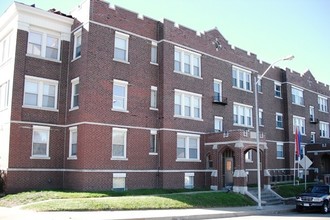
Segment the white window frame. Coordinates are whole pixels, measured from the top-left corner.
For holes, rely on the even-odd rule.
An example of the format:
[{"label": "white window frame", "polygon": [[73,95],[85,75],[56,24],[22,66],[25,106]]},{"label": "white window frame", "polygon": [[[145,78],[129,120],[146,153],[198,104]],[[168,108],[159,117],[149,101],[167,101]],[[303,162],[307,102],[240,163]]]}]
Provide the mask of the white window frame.
[{"label": "white window frame", "polygon": [[[276,129],[279,129],[283,130],[284,128],[284,119],[283,121],[284,118],[282,113],[280,113],[276,112]],[[278,126],[279,124],[280,122],[282,126],[280,127]],[[281,121],[277,119],[279,119],[280,116],[282,120]]]},{"label": "white window frame", "polygon": [[7,109],[9,105],[9,93],[10,81],[8,81],[10,80],[6,81],[0,85],[0,111]]},{"label": "white window frame", "polygon": [[112,188],[114,191],[119,190],[117,191],[126,190],[126,173],[113,173],[112,185],[114,186]]},{"label": "white window frame", "polygon": [[[200,94],[185,91],[181,90],[175,89],[174,100],[174,117],[197,120],[202,120],[202,95]],[[185,108],[185,107],[189,107],[189,111]],[[181,111],[177,113],[177,109]],[[197,105],[196,107],[196,103],[197,101]],[[186,102],[189,101],[189,103]]]},{"label": "white window frame", "polygon": [[[213,100],[217,102],[222,102],[222,80],[214,79],[213,84]],[[220,90],[218,91],[215,90]]]},{"label": "white window frame", "polygon": [[328,99],[325,97],[318,95],[318,109],[321,113],[322,112],[328,113]]},{"label": "white window frame", "polygon": [[[115,33],[114,50],[114,56],[113,60],[116,61],[127,63],[129,64],[128,60],[128,56],[129,40],[129,35],[116,31]],[[119,49],[125,51],[125,57],[123,59],[119,57],[116,56],[116,49]],[[116,43],[118,40],[116,39],[124,40],[125,42],[125,48],[122,48],[116,47]]]},{"label": "white window frame", "polygon": [[[50,127],[43,126],[39,126],[33,125],[32,138],[32,142],[31,155],[30,159],[50,159],[49,154],[50,135]],[[41,143],[46,144],[46,154],[44,155],[38,154],[34,154],[34,146],[35,142],[36,132],[45,132],[47,141]]]},{"label": "white window frame", "polygon": [[297,126],[299,130],[301,135],[305,135],[306,129],[305,118],[303,117],[293,115],[293,133],[295,134]]},{"label": "white window frame", "polygon": [[[73,56],[73,60],[79,59],[81,57],[81,53],[82,39],[82,28],[81,28],[75,32],[74,35],[74,43]],[[79,54],[77,56],[77,48],[80,48]]]},{"label": "white window frame", "polygon": [[280,98],[281,100],[282,96],[282,92],[281,89],[282,91],[282,86],[280,82],[276,82],[275,80],[274,85],[274,95],[276,98]]},{"label": "white window frame", "polygon": [[[251,106],[238,103],[234,102],[233,105],[233,125],[237,126],[248,127],[250,128],[253,127],[253,116],[252,111],[253,107]],[[250,117],[250,125],[248,122]],[[243,122],[241,121],[243,120]],[[243,116],[243,119],[242,118]]]},{"label": "white window frame", "polygon": [[[111,159],[114,160],[127,160],[127,129],[121,128],[112,128],[112,151],[111,155],[112,155]],[[121,143],[123,146],[123,155],[114,155],[114,133],[117,132],[121,133],[121,136],[122,134],[124,139],[123,142],[125,143]]]},{"label": "white window frame", "polygon": [[3,38],[0,42],[0,65],[4,63],[10,59],[12,54],[11,49],[12,34],[10,32],[8,35]]},{"label": "white window frame", "polygon": [[[128,88],[128,82],[126,81],[118,80],[114,79],[113,82],[113,101],[112,110],[115,111],[128,112],[127,107]],[[121,97],[119,98],[123,98],[123,106],[121,107],[116,106],[115,104],[116,100],[115,91],[115,86],[119,86],[124,88],[125,93],[124,97],[119,96]]]},{"label": "white window frame", "polygon": [[158,93],[157,89],[158,90],[156,86],[151,86],[150,102],[150,110],[158,110]]},{"label": "white window frame", "polygon": [[291,89],[292,103],[293,104],[301,106],[304,106],[304,94],[303,96],[304,92],[303,89],[298,88],[293,86]]},{"label": "white window frame", "polygon": [[214,131],[217,132],[222,132],[223,130],[223,117],[215,116],[214,119]]},{"label": "white window frame", "polygon": [[264,119],[263,115],[264,117],[263,110],[264,109],[259,108],[259,112],[258,110],[259,116],[259,126],[263,127],[264,125]]},{"label": "white window frame", "polygon": [[311,143],[315,143],[316,141],[316,133],[315,132],[311,132],[311,137],[310,135],[311,140],[310,138]]},{"label": "white window frame", "polygon": [[[69,155],[68,159],[77,159],[78,142],[78,133],[77,126],[73,127],[70,127],[69,130],[69,135],[70,133],[69,139],[70,137],[69,142]],[[76,154],[73,154],[73,149],[72,145],[75,144],[76,144]],[[75,139],[77,140],[74,140],[74,136],[75,134]]]},{"label": "white window frame", "polygon": [[248,163],[253,163],[253,150],[252,149],[248,150],[245,154],[245,162]]},{"label": "white window frame", "polygon": [[[58,90],[58,81],[56,80],[47,79],[38,77],[30,76],[26,75],[25,78],[24,94],[23,103],[23,107],[26,108],[32,108],[46,110],[59,111],[57,110]],[[26,102],[26,83],[28,82],[35,83],[38,85],[37,97],[37,105],[33,105],[25,104]],[[55,107],[46,107],[42,106],[43,102],[43,96],[44,94],[43,87],[45,85],[55,86],[54,106]]]},{"label": "white window frame", "polygon": [[310,121],[313,122],[315,121],[315,110],[314,106],[309,106]]},{"label": "white window frame", "polygon": [[151,59],[150,63],[156,65],[158,65],[158,47],[157,42],[152,41],[151,44]]},{"label": "white window frame", "polygon": [[320,137],[323,138],[329,138],[329,124],[328,122],[320,121],[319,123]]},{"label": "white window frame", "polygon": [[[37,28],[32,28],[34,29],[29,30],[28,42],[27,49],[27,55],[30,56],[34,57],[41,58],[54,61],[60,61],[60,55],[61,41],[60,34],[58,33],[52,32]],[[56,58],[47,57],[46,50],[47,52],[47,45],[48,37],[54,38],[56,39],[58,43],[57,47],[52,47],[55,48],[57,50],[57,54]],[[32,43],[31,40],[31,33],[41,35],[40,54],[35,54],[30,52]]]},{"label": "white window frame", "polygon": [[[235,66],[232,66],[232,87],[238,89],[246,91],[252,91],[251,71]],[[241,80],[243,84],[242,86],[241,84]]]},{"label": "white window frame", "polygon": [[[71,80],[71,106],[70,110],[74,110],[79,109],[79,77],[76,78]],[[75,97],[77,97],[77,105],[75,105]],[[76,91],[77,89],[77,85],[78,87],[78,91]]]},{"label": "white window frame", "polygon": [[[176,161],[179,162],[190,162],[188,161],[195,162],[201,162],[200,159],[200,135],[183,133],[177,133],[177,151],[178,149],[178,142],[179,138],[185,139],[184,140],[184,157],[178,157],[178,152],[176,153],[177,157]],[[190,158],[189,152],[190,140],[191,139],[196,139],[197,143],[197,150],[196,154],[197,158]]]},{"label": "white window frame", "polygon": [[193,189],[194,187],[194,178],[195,174],[193,173],[185,173],[185,177],[184,182],[185,183],[184,186],[185,189]]},{"label": "white window frame", "polygon": [[[276,142],[276,158],[279,159],[285,159],[284,154],[284,143],[282,142]],[[281,155],[278,154],[281,153]]]},{"label": "white window frame", "polygon": [[157,155],[157,130],[151,130],[150,133],[150,142],[149,155]]},{"label": "white window frame", "polygon": [[[198,78],[201,78],[201,54],[196,53],[179,47],[175,46],[174,57],[174,72]],[[185,61],[185,57],[188,57],[188,62],[186,62],[187,65],[189,65],[188,71],[185,71]],[[176,69],[176,63],[180,64],[179,65],[179,69]],[[199,68],[198,69],[198,71],[195,71],[195,67]],[[180,55],[179,57],[176,57],[176,53]],[[195,62],[197,59],[197,63]]]}]

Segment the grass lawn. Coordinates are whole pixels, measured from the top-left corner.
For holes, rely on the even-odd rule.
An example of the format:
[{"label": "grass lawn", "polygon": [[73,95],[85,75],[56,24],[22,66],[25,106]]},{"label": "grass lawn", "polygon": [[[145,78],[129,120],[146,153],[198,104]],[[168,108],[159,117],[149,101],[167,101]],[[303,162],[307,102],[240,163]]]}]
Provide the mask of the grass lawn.
[{"label": "grass lawn", "polygon": [[223,207],[244,206],[255,205],[255,203],[250,199],[243,195],[234,193],[214,192],[175,193],[177,190],[171,192],[160,190],[138,190],[134,191],[128,191],[121,193],[107,192],[103,193],[79,192],[39,191],[41,192],[29,192],[6,196],[0,199],[0,206],[13,207],[13,206],[24,205],[23,209],[29,209],[39,211],[79,211],[118,210],[158,209],[200,208]]},{"label": "grass lawn", "polygon": [[[301,193],[305,191],[305,184],[301,183],[298,185],[278,185],[272,188],[273,190],[284,198],[287,198],[294,197]],[[307,187],[310,185],[314,185],[309,183],[308,182]]]}]

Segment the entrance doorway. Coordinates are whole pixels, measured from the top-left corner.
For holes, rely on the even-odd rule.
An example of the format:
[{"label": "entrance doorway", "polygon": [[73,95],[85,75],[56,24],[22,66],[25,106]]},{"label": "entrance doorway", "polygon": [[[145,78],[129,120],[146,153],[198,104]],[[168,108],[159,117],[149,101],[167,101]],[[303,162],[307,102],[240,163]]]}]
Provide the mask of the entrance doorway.
[{"label": "entrance doorway", "polygon": [[222,172],[224,180],[223,183],[224,184],[223,187],[232,186],[233,186],[233,182],[234,164],[234,153],[232,150],[228,149],[223,153],[222,158],[223,163],[222,166]]}]

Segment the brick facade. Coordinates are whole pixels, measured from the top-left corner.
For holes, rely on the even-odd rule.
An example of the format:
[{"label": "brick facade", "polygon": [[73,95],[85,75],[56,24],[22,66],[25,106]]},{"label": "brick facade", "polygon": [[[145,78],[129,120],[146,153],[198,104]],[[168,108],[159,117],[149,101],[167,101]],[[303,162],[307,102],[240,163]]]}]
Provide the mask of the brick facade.
[{"label": "brick facade", "polygon": [[[124,184],[124,189],[145,188],[183,188],[192,183],[194,188],[207,188],[220,189],[231,184],[237,187],[243,187],[256,182],[256,150],[254,78],[261,75],[270,65],[257,59],[256,55],[230,45],[216,28],[201,34],[166,19],[162,22],[147,18],[119,7],[111,8],[106,1],[89,0],[72,13],[75,18],[43,11],[56,22],[65,24],[71,31],[60,33],[69,36],[66,40],[61,39],[60,59],[56,61],[29,55],[28,48],[30,28],[19,28],[15,34],[15,64],[13,68],[10,107],[9,153],[3,156],[9,158],[6,169],[6,191],[11,192],[34,189],[111,190],[117,184]],[[271,174],[270,181],[292,180],[295,137],[294,133],[293,116],[298,116],[305,119],[305,133],[302,137],[302,144],[310,144],[310,133],[315,131],[316,143],[320,144],[329,142],[329,124],[327,138],[320,138],[319,123],[310,123],[309,106],[314,106],[316,118],[320,121],[329,123],[329,112],[318,111],[318,97],[322,96],[328,102],[330,96],[329,87],[317,82],[309,71],[301,75],[295,72],[274,67],[270,69],[262,80],[262,92],[258,92],[259,108],[263,110],[263,124],[260,128],[261,137],[260,141],[262,172],[261,177],[266,170]],[[33,76],[58,82],[56,110],[48,110],[24,106],[25,82],[26,76]],[[49,127],[49,158],[31,158],[33,126]],[[185,93],[187,97],[200,97],[200,117],[175,115],[175,94],[179,91]],[[180,73],[174,70],[175,62],[175,53],[178,49],[199,57],[200,76]],[[114,110],[114,84],[119,81],[127,83],[127,109],[123,111]],[[128,60],[124,62],[114,60],[115,37],[118,32],[128,36]],[[113,157],[113,133],[114,129],[122,129],[126,132],[125,145],[125,157],[120,159]],[[246,71],[250,78],[249,89],[238,89],[233,86],[233,67]],[[251,115],[243,120],[251,120],[250,125],[238,125],[233,122],[234,108],[238,105],[251,109]],[[79,78],[79,108],[71,108],[72,80]],[[222,96],[227,103],[214,103],[214,80],[221,81]],[[77,151],[75,156],[70,155],[70,129],[73,127],[77,129]],[[304,106],[292,104],[292,86],[303,91]],[[187,159],[178,158],[179,136],[189,135],[183,142],[191,147],[185,151]],[[81,56],[76,59],[73,55],[75,44],[75,32],[81,30]],[[157,87],[157,109],[150,109],[151,87]],[[223,118],[223,130],[215,133],[214,122],[215,116]],[[157,64],[151,63],[151,47],[154,41],[157,46]],[[283,114],[283,128],[276,129],[276,113]],[[151,132],[156,136],[156,152],[150,152]],[[19,8],[23,7],[38,15],[35,8],[18,3],[13,4],[21,14]],[[281,87],[281,97],[275,97],[274,86],[277,82]],[[196,114],[196,99],[192,98],[187,109],[195,108],[192,112]],[[278,158],[277,143],[283,144],[283,157]],[[196,159],[192,144],[196,137],[198,141]],[[330,170],[320,169],[318,175],[310,178],[318,178]],[[252,149],[252,161],[246,161],[246,154]],[[329,145],[322,145],[325,155],[330,153]],[[227,158],[232,158],[233,164],[227,168]],[[323,155],[325,165],[329,163],[328,157]],[[220,50],[215,47],[216,41],[221,44]],[[266,174],[263,183],[269,184]],[[84,17],[80,14],[87,11],[88,15]],[[319,164],[315,163],[313,173]]]}]

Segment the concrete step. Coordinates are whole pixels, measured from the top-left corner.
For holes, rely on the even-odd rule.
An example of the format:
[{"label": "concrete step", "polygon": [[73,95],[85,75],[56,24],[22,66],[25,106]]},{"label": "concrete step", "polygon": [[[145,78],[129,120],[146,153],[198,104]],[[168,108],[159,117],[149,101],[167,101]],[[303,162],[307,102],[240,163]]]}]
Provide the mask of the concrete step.
[{"label": "concrete step", "polygon": [[[283,203],[282,199],[271,192],[272,191],[266,190],[261,190],[261,199],[264,203],[265,201],[265,205],[276,205],[283,204]],[[256,189],[250,189],[248,190],[254,197],[258,198],[258,190]]]}]

